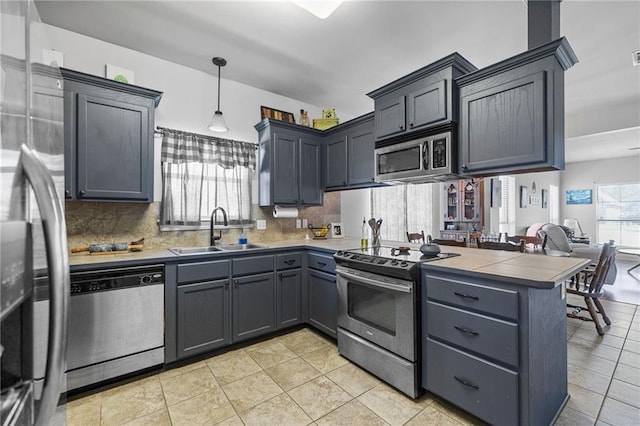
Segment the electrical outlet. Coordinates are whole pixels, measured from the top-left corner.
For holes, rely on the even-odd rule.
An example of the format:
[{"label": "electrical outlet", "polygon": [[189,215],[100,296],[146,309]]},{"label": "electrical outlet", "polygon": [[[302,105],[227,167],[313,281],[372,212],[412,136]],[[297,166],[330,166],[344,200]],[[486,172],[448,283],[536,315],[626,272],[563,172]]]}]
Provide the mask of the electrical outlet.
[{"label": "electrical outlet", "polygon": [[302,219],[302,226],[303,228],[307,228],[308,226],[308,220],[306,219]]},{"label": "electrical outlet", "polygon": [[299,228],[297,229],[301,228],[302,224],[300,223],[302,222],[301,219],[296,219],[296,228]]},{"label": "electrical outlet", "polygon": [[265,230],[266,228],[266,220],[262,219],[258,219],[256,222],[256,226],[257,230]]}]

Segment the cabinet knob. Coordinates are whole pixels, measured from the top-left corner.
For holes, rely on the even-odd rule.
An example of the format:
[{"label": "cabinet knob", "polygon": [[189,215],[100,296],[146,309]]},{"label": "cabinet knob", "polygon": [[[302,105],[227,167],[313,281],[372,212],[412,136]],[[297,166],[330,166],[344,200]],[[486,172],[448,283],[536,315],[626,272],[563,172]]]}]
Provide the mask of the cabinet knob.
[{"label": "cabinet knob", "polygon": [[227,287],[228,289],[229,283],[228,279],[227,282],[226,280],[224,284],[226,289]]},{"label": "cabinet knob", "polygon": [[69,190],[65,190],[65,196],[66,198],[70,198],[71,196],[71,194]]},{"label": "cabinet knob", "polygon": [[80,190],[78,194],[81,198],[82,197],[85,195],[85,191],[81,190],[81,192]]},{"label": "cabinet knob", "polygon": [[468,170],[468,166],[465,164],[462,165],[462,170],[466,170],[464,171]]},{"label": "cabinet knob", "polygon": [[300,201],[301,204],[304,204],[305,202],[302,198]]},{"label": "cabinet knob", "polygon": [[400,130],[404,129],[404,125],[400,125],[399,128]]},{"label": "cabinet knob", "polygon": [[281,280],[283,278],[283,274],[281,273],[278,274],[278,275]]},{"label": "cabinet knob", "polygon": [[234,283],[237,288],[239,284],[239,280],[234,280]]},{"label": "cabinet knob", "polygon": [[414,127],[414,123],[412,122],[410,122],[410,127]]}]

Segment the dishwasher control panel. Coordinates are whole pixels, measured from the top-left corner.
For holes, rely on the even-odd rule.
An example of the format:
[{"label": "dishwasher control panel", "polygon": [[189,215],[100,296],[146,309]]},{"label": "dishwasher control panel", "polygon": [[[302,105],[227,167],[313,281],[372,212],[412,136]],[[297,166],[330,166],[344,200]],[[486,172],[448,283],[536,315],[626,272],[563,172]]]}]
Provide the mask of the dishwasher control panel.
[{"label": "dishwasher control panel", "polygon": [[86,272],[75,273],[71,274],[71,295],[75,295],[120,289],[131,287],[135,287],[160,284],[164,284],[164,269],[163,265],[156,265],[154,266],[136,267],[101,270]]}]

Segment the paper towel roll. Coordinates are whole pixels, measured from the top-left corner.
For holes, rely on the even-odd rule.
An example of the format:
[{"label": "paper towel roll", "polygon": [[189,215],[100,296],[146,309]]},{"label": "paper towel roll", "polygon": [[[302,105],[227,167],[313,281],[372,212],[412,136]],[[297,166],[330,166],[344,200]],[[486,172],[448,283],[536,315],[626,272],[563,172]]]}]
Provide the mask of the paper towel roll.
[{"label": "paper towel roll", "polygon": [[294,207],[283,207],[276,205],[274,208],[273,213],[273,217],[276,218],[294,218],[298,217],[298,208]]}]

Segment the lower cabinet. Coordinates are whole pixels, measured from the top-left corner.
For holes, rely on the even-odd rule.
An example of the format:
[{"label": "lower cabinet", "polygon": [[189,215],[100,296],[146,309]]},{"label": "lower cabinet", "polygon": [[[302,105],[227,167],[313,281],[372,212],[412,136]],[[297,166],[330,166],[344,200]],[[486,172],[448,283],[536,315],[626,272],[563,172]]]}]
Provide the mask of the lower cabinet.
[{"label": "lower cabinet", "polygon": [[278,272],[276,277],[277,315],[276,325],[278,329],[284,328],[302,323],[301,295],[302,285],[302,276],[301,269],[288,270]]},{"label": "lower cabinet", "polygon": [[219,348],[230,344],[230,302],[229,279],[184,285],[177,288],[177,346],[178,356],[182,357]]},{"label": "lower cabinet", "polygon": [[422,273],[422,384],[424,388],[493,425],[528,425],[551,424],[568,399],[566,328],[566,307],[560,286],[550,289],[538,289],[505,281],[427,270]]},{"label": "lower cabinet", "polygon": [[309,316],[308,321],[311,325],[334,338],[337,338],[337,294],[336,275],[315,270],[309,269],[307,273],[308,295],[308,314]]},{"label": "lower cabinet", "polygon": [[275,330],[275,284],[273,272],[259,274],[236,278],[233,279],[233,318],[232,325],[233,341],[236,342],[259,336]]}]

